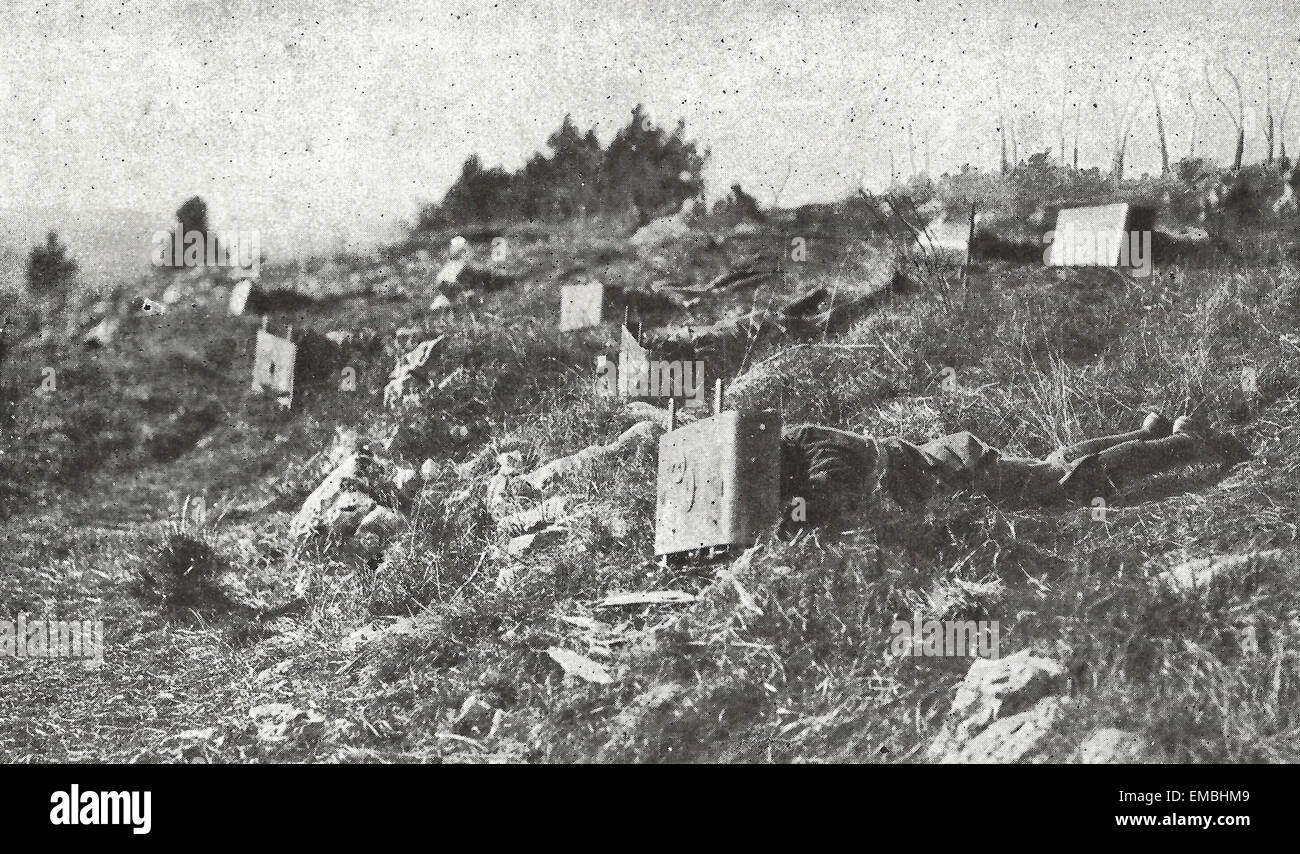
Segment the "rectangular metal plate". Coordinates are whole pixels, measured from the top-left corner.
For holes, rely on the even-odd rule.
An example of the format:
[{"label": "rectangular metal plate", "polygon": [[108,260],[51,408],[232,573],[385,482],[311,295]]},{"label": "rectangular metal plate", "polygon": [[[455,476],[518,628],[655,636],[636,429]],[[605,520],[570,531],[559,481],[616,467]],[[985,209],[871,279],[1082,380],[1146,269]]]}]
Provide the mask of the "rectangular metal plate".
[{"label": "rectangular metal plate", "polygon": [[600,325],[603,320],[603,310],[605,297],[603,284],[598,283],[577,285],[567,285],[562,287],[561,296],[560,331],[566,331],[582,329]]},{"label": "rectangular metal plate", "polygon": [[238,316],[243,314],[252,288],[252,281],[245,279],[237,283],[232,290],[229,298],[228,307],[228,314],[234,316]]},{"label": "rectangular metal plate", "polygon": [[779,518],[779,488],[781,417],[775,411],[727,412],[696,422],[659,437],[655,546],[656,556],[715,546],[749,546],[755,541],[759,532]]},{"label": "rectangular metal plate", "polygon": [[1114,267],[1119,264],[1121,248],[1128,239],[1127,228],[1129,205],[1124,203],[1088,207],[1064,208],[1059,211],[1051,245],[1048,251],[1048,266],[1061,267],[1101,266]]},{"label": "rectangular metal plate", "polygon": [[923,251],[933,252],[942,256],[964,260],[969,250],[970,225],[968,220],[952,220],[942,218],[929,224],[917,241]]},{"label": "rectangular metal plate", "polygon": [[292,399],[294,367],[296,355],[296,346],[289,340],[270,334],[263,330],[258,330],[253,370],[253,390],[259,392],[269,389],[285,406],[289,405]]},{"label": "rectangular metal plate", "polygon": [[619,373],[618,392],[620,397],[630,397],[630,389],[648,389],[651,353],[640,345],[634,336],[624,324],[621,328],[621,338],[618,368]]}]

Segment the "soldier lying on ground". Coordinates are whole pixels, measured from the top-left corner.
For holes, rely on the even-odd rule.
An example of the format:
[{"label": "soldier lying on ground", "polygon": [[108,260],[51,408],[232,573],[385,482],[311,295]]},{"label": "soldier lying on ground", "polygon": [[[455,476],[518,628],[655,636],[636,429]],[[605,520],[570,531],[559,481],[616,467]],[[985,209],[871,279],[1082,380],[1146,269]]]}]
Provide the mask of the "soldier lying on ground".
[{"label": "soldier lying on ground", "polygon": [[917,446],[894,436],[881,440],[828,427],[807,424],[788,427],[783,432],[781,450],[781,498],[787,510],[801,497],[808,523],[820,523],[867,506],[881,486],[905,509],[921,504],[940,488],[978,492],[998,501],[1027,505],[1047,505],[1070,501],[1086,503],[1097,497],[1108,498],[1140,478],[1187,465],[1217,461],[1226,465],[1248,460],[1251,454],[1233,438],[1218,434],[1188,416],[1179,417],[1171,424],[1164,415],[1149,413],[1139,430],[1090,440],[1060,450],[1042,460],[1009,456],[964,430]]}]

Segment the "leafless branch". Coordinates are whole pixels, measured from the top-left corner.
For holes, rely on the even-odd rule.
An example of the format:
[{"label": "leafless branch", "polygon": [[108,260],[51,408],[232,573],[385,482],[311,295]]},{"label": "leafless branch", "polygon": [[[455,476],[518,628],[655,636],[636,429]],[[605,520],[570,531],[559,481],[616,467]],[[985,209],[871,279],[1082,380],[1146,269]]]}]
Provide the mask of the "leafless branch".
[{"label": "leafless branch", "polygon": [[1230,70],[1224,69],[1232,80],[1237,91],[1241,118],[1234,116],[1226,103],[1215,88],[1211,79],[1208,64],[1204,68],[1204,74],[1207,87],[1216,100],[1224,109],[1229,119],[1237,130],[1241,130],[1244,123],[1244,101],[1241,96],[1240,85],[1235,75]]}]

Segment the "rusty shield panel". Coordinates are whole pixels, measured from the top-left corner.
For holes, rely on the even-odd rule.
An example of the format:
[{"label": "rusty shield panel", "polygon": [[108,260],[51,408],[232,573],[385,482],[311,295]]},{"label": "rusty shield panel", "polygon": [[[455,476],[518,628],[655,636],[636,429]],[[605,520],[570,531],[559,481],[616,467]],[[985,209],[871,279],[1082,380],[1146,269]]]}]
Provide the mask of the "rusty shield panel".
[{"label": "rusty shield panel", "polygon": [[779,517],[779,488],[781,417],[775,411],[729,411],[691,424],[663,435],[659,441],[655,546],[656,556],[714,546],[751,546],[760,531]]},{"label": "rusty shield panel", "polygon": [[566,285],[561,288],[560,332],[582,329],[600,325],[603,320],[603,312],[605,297],[604,285],[597,283],[576,285]]},{"label": "rusty shield panel", "polygon": [[1124,203],[1060,209],[1047,258],[1049,267],[1072,267],[1089,266],[1116,267],[1120,262],[1122,248],[1128,239],[1127,229],[1129,205]]},{"label": "rusty shield panel", "polygon": [[252,386],[255,392],[270,390],[284,407],[292,404],[294,366],[296,355],[296,347],[291,341],[271,334],[263,330],[258,330],[257,334]]},{"label": "rusty shield panel", "polygon": [[[620,397],[631,399],[647,399],[650,385],[651,352],[640,345],[636,338],[624,325],[621,329],[620,351],[618,364],[619,376],[618,388]],[[645,394],[636,394],[636,390],[644,390]]]}]

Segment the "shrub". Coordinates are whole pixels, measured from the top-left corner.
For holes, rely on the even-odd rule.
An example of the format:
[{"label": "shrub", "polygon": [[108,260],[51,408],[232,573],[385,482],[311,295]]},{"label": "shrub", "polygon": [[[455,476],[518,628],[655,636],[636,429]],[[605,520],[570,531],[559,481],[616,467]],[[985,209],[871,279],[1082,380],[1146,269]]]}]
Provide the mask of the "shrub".
[{"label": "shrub", "polygon": [[51,294],[66,295],[77,270],[77,263],[69,257],[67,247],[60,242],[56,232],[51,231],[47,234],[45,243],[34,248],[29,255],[26,271],[26,279],[29,290],[35,294]]}]

